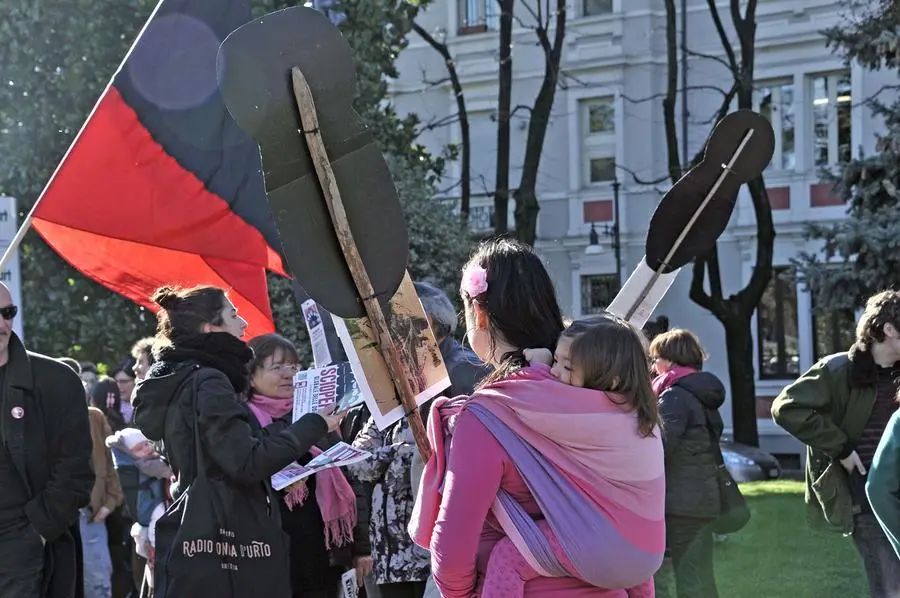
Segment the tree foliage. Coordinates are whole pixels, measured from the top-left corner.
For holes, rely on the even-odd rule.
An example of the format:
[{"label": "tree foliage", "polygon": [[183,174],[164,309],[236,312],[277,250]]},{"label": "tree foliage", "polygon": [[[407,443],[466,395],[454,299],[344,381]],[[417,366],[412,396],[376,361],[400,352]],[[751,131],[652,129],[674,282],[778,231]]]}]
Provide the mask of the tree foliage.
[{"label": "tree foliage", "polygon": [[[798,268],[805,282],[815,295],[817,310],[853,309],[863,303],[868,296],[886,288],[900,288],[900,194],[900,98],[889,103],[881,100],[879,94],[867,101],[873,115],[883,119],[887,131],[877,137],[876,153],[855,159],[843,166],[841,174],[830,179],[835,183],[835,190],[847,203],[847,218],[834,223],[810,225],[806,231],[809,239],[821,242],[824,257],[811,253],[803,253],[797,261]],[[826,31],[830,47],[843,54],[848,62],[856,61],[866,69],[900,69],[900,7],[891,1],[883,0],[853,19]],[[895,96],[898,86],[890,86]]]},{"label": "tree foliage", "polygon": [[[33,204],[150,13],[157,0],[72,0],[50,6],[33,0],[5,0],[0,3],[0,151],[0,192],[18,198],[20,222]],[[396,75],[394,60],[405,45],[415,7],[384,0],[343,0],[340,4],[348,19],[340,26],[354,50],[360,79],[355,106],[388,155],[411,222],[411,268],[415,274],[456,272],[467,244],[454,219],[434,197],[434,184],[443,171],[445,156],[432,157],[416,140],[417,118],[413,115],[399,117],[387,100],[387,81]],[[28,347],[53,355],[63,355],[113,363],[125,354],[134,340],[151,332],[156,318],[128,300],[87,279],[61,259],[32,231],[21,245],[23,309]],[[289,283],[272,279],[270,294],[278,328],[297,342],[305,338],[305,329]],[[255,10],[261,14],[295,3],[281,0],[255,0]]]},{"label": "tree foliage", "polygon": [[[0,119],[0,192],[18,198],[20,222],[35,201],[152,9],[152,0],[78,0],[50,5],[29,0],[4,0],[0,5]],[[29,232],[20,250],[25,335],[29,348],[53,355],[70,355],[76,358],[114,363],[123,357],[136,339],[152,331],[156,317],[81,275],[56,255],[34,232]]]}]

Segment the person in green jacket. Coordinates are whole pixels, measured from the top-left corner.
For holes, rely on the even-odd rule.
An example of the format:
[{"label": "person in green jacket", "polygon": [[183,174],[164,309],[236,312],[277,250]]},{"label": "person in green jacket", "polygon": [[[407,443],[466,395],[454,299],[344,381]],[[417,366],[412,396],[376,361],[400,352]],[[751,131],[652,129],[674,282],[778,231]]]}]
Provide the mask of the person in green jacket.
[{"label": "person in green jacket", "polygon": [[900,557],[900,411],[897,411],[890,419],[875,453],[866,484],[866,492],[873,511],[899,559]]},{"label": "person in green jacket", "polygon": [[900,562],[874,514],[866,495],[865,487],[868,469],[872,466],[875,451],[889,421],[899,407],[895,399],[900,383],[900,292],[886,291],[870,297],[856,328],[856,339],[849,351],[823,358],[794,382],[785,387],[773,403],[772,416],[776,423],[807,446],[806,475],[806,497],[811,523],[852,536],[865,568],[871,598],[900,598]]}]

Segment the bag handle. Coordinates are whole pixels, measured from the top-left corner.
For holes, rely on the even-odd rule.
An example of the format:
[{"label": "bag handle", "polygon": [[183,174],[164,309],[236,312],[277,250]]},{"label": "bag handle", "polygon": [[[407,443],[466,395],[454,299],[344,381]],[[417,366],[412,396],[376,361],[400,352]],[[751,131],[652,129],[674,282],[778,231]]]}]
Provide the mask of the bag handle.
[{"label": "bag handle", "polygon": [[197,373],[202,367],[198,364],[191,365],[191,372],[175,391],[176,395],[190,382],[192,394],[191,401],[192,428],[193,430],[193,441],[195,452],[195,465],[194,477],[195,479],[201,476],[205,476],[205,462],[203,458],[202,443],[199,428],[198,384]]},{"label": "bag handle", "polygon": [[720,443],[718,438],[713,430],[712,422],[710,416],[711,410],[703,406],[706,428],[709,434],[711,446],[714,448],[714,457],[716,460],[716,464],[718,468],[723,468],[725,465]]}]

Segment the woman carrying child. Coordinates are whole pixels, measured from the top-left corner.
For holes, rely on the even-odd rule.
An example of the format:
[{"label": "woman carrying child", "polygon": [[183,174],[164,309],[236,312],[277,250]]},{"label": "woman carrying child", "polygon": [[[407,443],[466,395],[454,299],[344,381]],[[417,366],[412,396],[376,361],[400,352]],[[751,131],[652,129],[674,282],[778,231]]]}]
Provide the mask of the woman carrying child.
[{"label": "woman carrying child", "polygon": [[[574,323],[565,333],[553,285],[541,261],[529,247],[510,240],[494,240],[480,247],[464,269],[461,288],[470,345],[495,371],[471,397],[435,401],[428,430],[434,452],[426,467],[409,530],[418,544],[431,549],[433,576],[444,598],[480,596],[548,596],[620,598],[653,595],[652,577],[662,562],[664,550],[664,469],[656,399],[650,384],[647,355],[642,334],[622,320],[608,315]],[[536,362],[555,349],[554,366],[526,361],[527,348],[545,349],[527,352]]]}]

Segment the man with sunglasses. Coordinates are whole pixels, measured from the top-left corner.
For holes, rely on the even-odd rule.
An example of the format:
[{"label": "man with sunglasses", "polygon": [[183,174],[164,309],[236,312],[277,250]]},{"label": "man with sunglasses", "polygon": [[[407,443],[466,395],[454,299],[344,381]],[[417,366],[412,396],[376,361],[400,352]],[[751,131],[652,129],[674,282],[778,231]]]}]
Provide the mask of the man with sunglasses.
[{"label": "man with sunglasses", "polygon": [[17,312],[8,288],[0,282],[0,490],[0,597],[33,598],[71,598],[81,594],[81,549],[77,523],[79,508],[88,504],[94,480],[91,464],[92,444],[83,387],[77,374],[62,362],[27,351],[12,329]]}]

